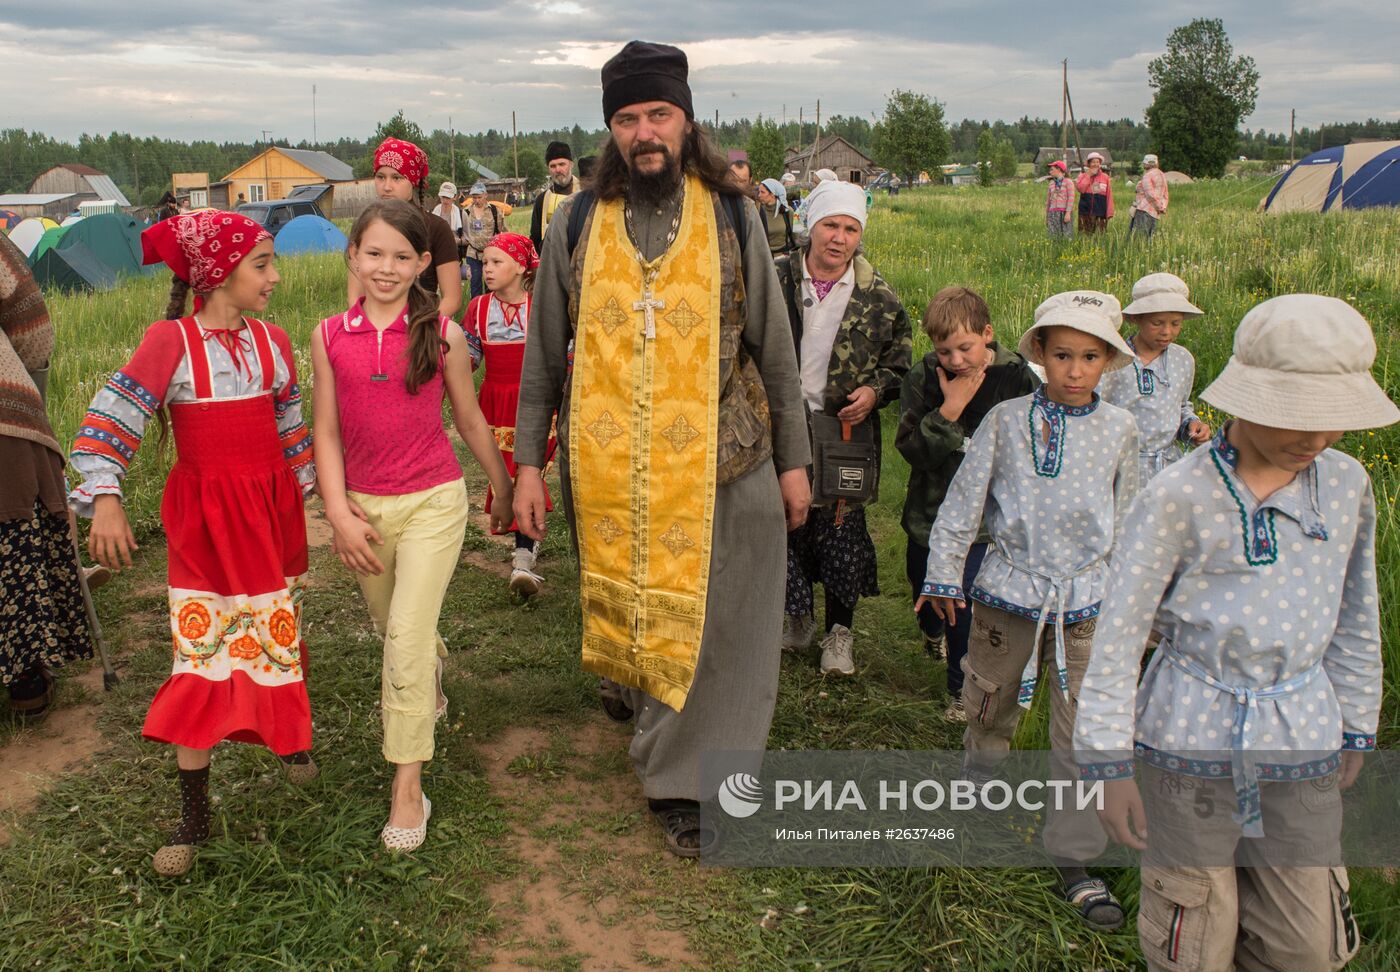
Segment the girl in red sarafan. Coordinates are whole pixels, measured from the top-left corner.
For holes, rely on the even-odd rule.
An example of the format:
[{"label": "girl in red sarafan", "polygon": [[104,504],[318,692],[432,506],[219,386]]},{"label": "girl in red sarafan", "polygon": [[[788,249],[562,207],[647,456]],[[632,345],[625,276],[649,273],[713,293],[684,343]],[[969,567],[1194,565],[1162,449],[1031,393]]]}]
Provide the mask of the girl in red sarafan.
[{"label": "girl in red sarafan", "polygon": [[[165,485],[160,514],[168,543],[168,580],[174,663],[172,674],[156,693],[143,728],[144,738],[176,745],[181,793],[181,822],[152,861],[158,874],[184,875],[209,832],[208,776],[211,748],[224,739],[264,745],[281,757],[292,783],[306,782],[317,774],[310,757],[311,723],[299,619],[308,554],[302,496],[315,486],[311,439],[305,426],[291,345],[284,330],[242,313],[262,311],[278,281],[270,233],[244,215],[206,211],[172,217],[143,232],[144,263],[165,262],[176,274],[166,318],[151,325],[131,359],[97,394],[77,434],[70,462],[83,479],[68,499],[75,512],[93,519],[88,543],[96,561],[114,569],[131,565],[136,543],[122,504],[122,482],[152,417],[172,425],[178,458]],[[188,290],[196,291],[193,316],[183,316]]]},{"label": "girl in red sarafan", "polygon": [[[539,259],[531,239],[519,234],[505,232],[495,235],[482,252],[483,280],[488,292],[472,299],[464,321],[473,369],[485,362],[486,373],[477,396],[483,415],[491,426],[510,475],[514,478],[514,427],[520,389],[520,379],[531,308],[530,291]],[[538,593],[544,580],[535,570],[538,544],[512,525],[516,535],[509,589],[526,599]],[[494,499],[488,487],[485,509],[490,514]],[[551,455],[555,444],[552,437],[548,445]],[[546,494],[546,509],[554,508]]]}]

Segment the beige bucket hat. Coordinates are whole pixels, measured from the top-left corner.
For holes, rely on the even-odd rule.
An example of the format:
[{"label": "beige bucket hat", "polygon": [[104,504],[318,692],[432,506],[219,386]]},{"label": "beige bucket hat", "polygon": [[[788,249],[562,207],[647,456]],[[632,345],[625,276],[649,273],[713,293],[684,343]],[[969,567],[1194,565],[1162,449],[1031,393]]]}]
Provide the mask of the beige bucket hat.
[{"label": "beige bucket hat", "polygon": [[1177,276],[1166,272],[1150,274],[1139,279],[1132,288],[1132,302],[1121,312],[1125,315],[1132,315],[1171,312],[1180,313],[1188,317],[1198,317],[1203,315],[1203,311],[1190,302],[1188,285]]},{"label": "beige bucket hat", "polygon": [[1060,293],[1049,298],[1036,307],[1033,325],[1021,336],[1019,347],[1020,354],[1035,365],[1044,365],[1039,347],[1032,340],[1035,330],[1053,326],[1066,326],[1099,338],[1109,344],[1111,355],[1105,370],[1114,370],[1127,366],[1135,356],[1119,332],[1122,320],[1121,304],[1110,294],[1087,290]]},{"label": "beige bucket hat", "polygon": [[1361,314],[1339,298],[1299,293],[1271,298],[1248,311],[1235,332],[1232,356],[1221,373],[1199,397],[1229,414],[1266,426],[1299,431],[1344,431],[1385,427],[1400,420],[1400,411],[1370,374],[1377,352],[1371,327]]}]

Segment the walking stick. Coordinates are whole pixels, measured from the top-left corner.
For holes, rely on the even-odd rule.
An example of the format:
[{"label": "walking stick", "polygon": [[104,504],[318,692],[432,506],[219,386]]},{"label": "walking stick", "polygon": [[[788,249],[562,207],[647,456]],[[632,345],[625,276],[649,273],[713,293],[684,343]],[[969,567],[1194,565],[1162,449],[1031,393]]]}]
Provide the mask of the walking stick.
[{"label": "walking stick", "polygon": [[70,531],[79,583],[83,598],[89,628],[103,667],[103,680],[104,690],[109,691],[118,683],[119,679],[110,657],[101,625],[83,567],[80,548],[75,531]]}]

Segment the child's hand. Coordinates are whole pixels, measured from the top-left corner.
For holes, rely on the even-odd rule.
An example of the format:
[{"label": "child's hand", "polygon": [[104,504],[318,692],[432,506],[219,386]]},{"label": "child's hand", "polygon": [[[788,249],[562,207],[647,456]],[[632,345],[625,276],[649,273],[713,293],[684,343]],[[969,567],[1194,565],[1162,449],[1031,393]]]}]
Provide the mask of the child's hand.
[{"label": "child's hand", "polygon": [[1071,221],[1071,214],[1067,209],[1064,214],[1063,222],[1068,225]]},{"label": "child's hand", "polygon": [[1341,759],[1337,780],[1338,790],[1344,791],[1351,787],[1356,781],[1363,766],[1364,760],[1364,752],[1348,750],[1340,753]]},{"label": "child's hand", "polygon": [[333,530],[333,550],[346,566],[354,572],[365,575],[380,575],[384,567],[370,547],[370,543],[382,545],[383,539],[368,522],[368,518],[361,508],[351,500],[347,500],[348,508],[345,512],[327,516]]},{"label": "child's hand", "polygon": [[942,367],[937,367],[937,376],[944,401],[939,411],[947,421],[957,421],[968,404],[978,391],[985,378],[986,371],[985,367],[979,367],[962,375],[950,377]]},{"label": "child's hand", "polygon": [[1104,808],[1098,812],[1101,823],[1109,837],[1117,843],[1140,851],[1147,849],[1147,822],[1144,805],[1135,779],[1106,780],[1104,791]]},{"label": "child's hand", "polygon": [[927,595],[922,595],[915,601],[914,612],[917,616],[926,605],[931,607],[935,615],[941,618],[948,626],[956,626],[956,610],[965,608],[965,601],[946,597],[938,597]]},{"label": "child's hand", "polygon": [[1195,445],[1200,445],[1205,443],[1211,439],[1212,431],[1209,425],[1199,420],[1194,420],[1189,423],[1187,430],[1188,439]]},{"label": "child's hand", "polygon": [[492,510],[490,516],[490,525],[493,532],[498,533],[504,533],[508,531],[511,524],[515,518],[513,514],[513,484],[507,478],[503,485],[503,489],[497,490],[493,484],[493,493]]},{"label": "child's hand", "polygon": [[89,536],[89,552],[96,562],[113,570],[133,566],[132,555],[138,548],[120,497],[107,494],[98,496],[94,503],[94,511]]}]

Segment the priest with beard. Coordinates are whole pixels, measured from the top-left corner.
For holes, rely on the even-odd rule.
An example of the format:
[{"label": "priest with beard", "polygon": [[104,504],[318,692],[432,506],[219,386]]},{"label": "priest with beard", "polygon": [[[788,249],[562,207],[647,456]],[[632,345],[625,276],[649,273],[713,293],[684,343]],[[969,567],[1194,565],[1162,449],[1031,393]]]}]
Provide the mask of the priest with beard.
[{"label": "priest with beard", "polygon": [[579,560],[583,669],[598,675],[604,709],[616,720],[636,719],[629,754],[671,852],[696,857],[714,841],[699,819],[701,755],[709,750],[760,753],[765,748],[778,688],[787,532],[804,523],[810,501],[808,433],[794,345],[759,214],[750,200],[738,196],[726,163],[695,124],[686,55],[676,47],[632,41],[602,68],[604,118],[610,132],[587,189],[562,203],[545,241],[535,285],[516,424],[516,517],[522,531],[538,539],[546,531],[543,476],[552,421],[557,413],[563,504]]}]

